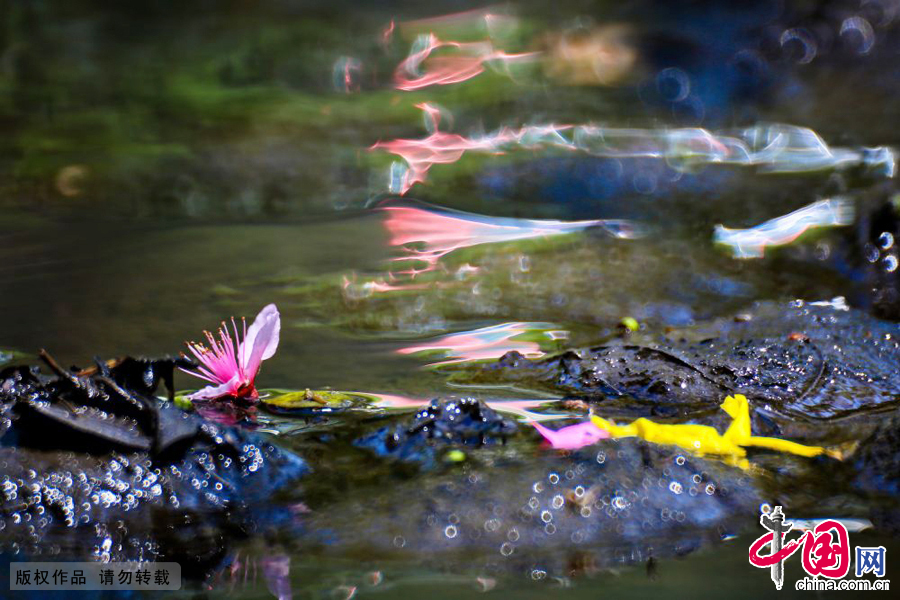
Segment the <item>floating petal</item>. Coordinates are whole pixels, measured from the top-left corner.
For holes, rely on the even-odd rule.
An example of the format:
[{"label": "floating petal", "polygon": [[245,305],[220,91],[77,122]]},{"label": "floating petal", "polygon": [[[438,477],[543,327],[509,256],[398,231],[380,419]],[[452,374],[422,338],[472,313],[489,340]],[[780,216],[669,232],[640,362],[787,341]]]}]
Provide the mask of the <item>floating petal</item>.
[{"label": "floating petal", "polygon": [[612,437],[609,432],[600,428],[599,428],[590,421],[569,426],[556,430],[552,430],[536,422],[532,424],[545,439],[556,449],[575,450],[595,443],[600,440]]}]

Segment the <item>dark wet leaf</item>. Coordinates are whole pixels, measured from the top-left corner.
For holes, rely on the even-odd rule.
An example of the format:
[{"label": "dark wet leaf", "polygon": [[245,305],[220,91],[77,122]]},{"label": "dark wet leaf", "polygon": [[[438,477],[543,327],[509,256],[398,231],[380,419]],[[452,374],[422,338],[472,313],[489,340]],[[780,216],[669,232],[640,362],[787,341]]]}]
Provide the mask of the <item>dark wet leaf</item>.
[{"label": "dark wet leaf", "polygon": [[277,509],[248,510],[306,471],[305,463],[295,455],[277,448],[250,432],[209,423],[193,412],[189,413],[153,396],[161,381],[167,383],[171,395],[171,374],[178,360],[126,359],[102,362],[87,370],[62,370],[48,354],[41,354],[54,376],[42,375],[37,368],[20,366],[0,370],[0,461],[3,465],[4,492],[0,497],[0,547],[34,547],[56,543],[75,532],[61,556],[83,559],[88,556],[121,560],[152,557],[180,561],[189,577],[201,574],[218,562],[230,541]]}]

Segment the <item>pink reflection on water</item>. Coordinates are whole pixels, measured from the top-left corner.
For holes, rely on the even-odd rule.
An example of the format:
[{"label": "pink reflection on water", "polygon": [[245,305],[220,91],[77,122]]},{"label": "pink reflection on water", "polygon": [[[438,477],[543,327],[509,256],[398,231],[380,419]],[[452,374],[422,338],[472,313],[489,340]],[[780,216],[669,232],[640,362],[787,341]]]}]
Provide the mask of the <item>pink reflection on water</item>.
[{"label": "pink reflection on water", "polygon": [[252,556],[242,556],[241,551],[234,554],[232,562],[221,570],[215,573],[206,585],[208,590],[221,590],[226,588],[231,593],[254,589],[257,585],[259,571],[261,570],[268,590],[279,600],[292,600],[292,593],[290,575],[290,557],[285,554],[274,554],[264,555],[258,559]]},{"label": "pink reflection on water", "polygon": [[535,358],[545,355],[537,342],[512,339],[530,331],[549,329],[552,325],[544,323],[512,322],[482,328],[470,331],[447,335],[431,342],[410,346],[396,351],[401,354],[412,354],[418,352],[448,350],[453,358],[432,364],[436,365],[451,364],[466,361],[491,359],[498,358],[510,351],[516,351],[529,358]]},{"label": "pink reflection on water", "polygon": [[496,136],[479,139],[471,139],[455,134],[436,131],[426,138],[417,140],[409,139],[398,139],[386,142],[379,142],[373,145],[370,150],[383,149],[404,159],[409,170],[404,174],[400,183],[399,193],[404,194],[416,183],[423,182],[429,169],[436,164],[451,164],[459,160],[467,151],[476,150],[492,153],[498,153]]},{"label": "pink reflection on water", "polygon": [[255,426],[257,422],[257,410],[256,406],[230,400],[218,401],[211,401],[195,400],[192,405],[203,418],[216,423],[227,426],[233,426],[238,424],[242,424],[246,426]]},{"label": "pink reflection on water", "polygon": [[433,104],[425,102],[414,106],[424,111],[425,117],[428,130],[434,132],[438,129],[442,115],[441,110],[439,107]]},{"label": "pink reflection on water", "polygon": [[405,248],[406,255],[391,260],[398,261],[422,261],[426,266],[418,269],[414,267],[394,273],[414,277],[420,273],[435,270],[441,258],[455,250],[482,244],[502,242],[567,234],[598,226],[616,237],[628,238],[636,237],[636,232],[629,222],[617,220],[592,220],[570,221],[517,219],[484,216],[448,210],[434,210],[402,205],[384,205],[379,208],[387,214],[384,225],[389,234],[389,244]]},{"label": "pink reflection on water", "polygon": [[[369,150],[382,149],[401,158],[406,162],[407,168],[400,181],[397,190],[401,195],[406,193],[415,183],[424,182],[428,171],[434,164],[451,164],[457,162],[468,151],[477,151],[492,154],[503,154],[507,147],[521,146],[527,148],[536,148],[545,145],[551,145],[573,150],[572,144],[561,133],[572,128],[567,125],[544,124],[513,129],[505,127],[489,135],[469,138],[457,134],[435,131],[424,139],[397,139],[385,142],[376,142]],[[435,110],[431,105],[424,103],[415,106],[426,111],[427,116],[433,119]]]},{"label": "pink reflection on water", "polygon": [[442,287],[441,283],[423,283],[419,284],[407,283],[392,283],[379,279],[368,281],[357,285],[353,280],[344,275],[342,286],[345,297],[351,297],[350,290],[357,287],[359,290],[356,295],[364,297],[376,293],[382,293],[402,291],[430,289],[433,287]]},{"label": "pink reflection on water", "polygon": [[287,555],[274,555],[265,557],[261,561],[268,590],[279,600],[290,600],[293,598],[290,577],[290,557]]},{"label": "pink reflection on water", "polygon": [[382,33],[382,46],[389,46],[395,30],[395,21],[391,20],[388,26],[386,26]]},{"label": "pink reflection on water", "polygon": [[[485,62],[493,60],[507,62],[533,59],[538,53],[509,54],[499,50],[495,50],[489,41],[467,42],[441,41],[431,32],[420,39],[415,46],[422,46],[417,51],[414,45],[414,51],[398,65],[394,75],[395,85],[399,90],[410,91],[434,85],[446,85],[465,81],[482,73],[485,69]],[[454,54],[430,57],[434,51],[442,48],[453,48]],[[423,65],[427,67],[421,75],[420,69]],[[422,64],[427,60],[427,65]]]}]

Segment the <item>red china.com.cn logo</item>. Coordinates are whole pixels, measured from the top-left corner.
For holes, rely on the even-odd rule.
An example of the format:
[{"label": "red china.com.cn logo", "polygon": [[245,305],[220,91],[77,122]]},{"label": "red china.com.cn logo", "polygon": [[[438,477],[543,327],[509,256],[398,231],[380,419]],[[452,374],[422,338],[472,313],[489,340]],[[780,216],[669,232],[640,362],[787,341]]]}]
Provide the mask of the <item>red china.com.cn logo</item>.
[{"label": "red china.com.cn logo", "polygon": [[[799,590],[889,590],[890,580],[844,579],[849,573],[851,564],[851,549],[847,528],[841,521],[833,519],[819,520],[814,527],[805,530],[798,538],[788,541],[785,536],[794,529],[794,523],[786,521],[781,506],[776,506],[772,511],[762,513],[760,523],[768,532],[755,540],[749,550],[749,561],[754,567],[771,569],[771,577],[777,589],[782,589],[784,578],[784,562],[795,553],[801,551],[802,565],[808,576],[797,581],[795,587]],[[883,546],[875,547],[856,546],[854,560],[856,578],[870,572],[879,578],[884,577],[886,565],[886,550]]]}]

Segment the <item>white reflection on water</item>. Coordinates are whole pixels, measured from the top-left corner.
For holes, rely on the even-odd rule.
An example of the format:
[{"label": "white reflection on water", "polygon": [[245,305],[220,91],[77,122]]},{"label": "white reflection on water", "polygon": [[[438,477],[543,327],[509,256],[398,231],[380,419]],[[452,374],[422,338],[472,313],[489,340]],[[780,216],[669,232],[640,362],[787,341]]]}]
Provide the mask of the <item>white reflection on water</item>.
[{"label": "white reflection on water", "polygon": [[766,248],[790,243],[811,228],[848,225],[853,221],[855,211],[851,201],[840,198],[818,201],[791,213],[765,222],[749,229],[730,229],[720,225],[715,227],[714,242],[730,247],[735,258],[763,258]]},{"label": "white reflection on water", "polygon": [[750,127],[735,135],[715,134],[701,128],[649,129],[613,128],[590,124],[578,125],[554,124],[525,125],[518,129],[505,127],[488,134],[469,137],[434,130],[428,137],[420,139],[398,139],[376,143],[369,150],[384,150],[403,159],[405,165],[397,162],[392,166],[389,183],[392,192],[404,194],[416,183],[425,181],[427,173],[434,165],[456,163],[466,153],[503,154],[513,150],[561,148],[600,157],[625,158],[660,158],[676,169],[690,169],[709,164],[723,164],[755,167],[764,172],[793,173],[845,168],[850,166],[863,165],[886,177],[893,177],[895,166],[894,152],[888,148],[849,148],[831,147],[814,131],[808,128],[781,124],[769,124]]}]

